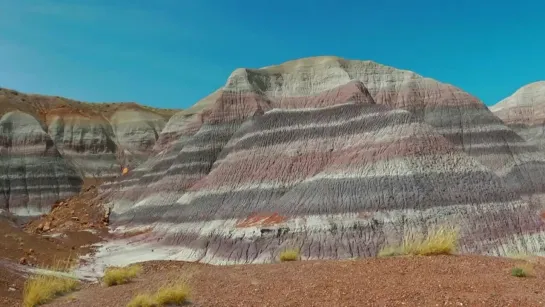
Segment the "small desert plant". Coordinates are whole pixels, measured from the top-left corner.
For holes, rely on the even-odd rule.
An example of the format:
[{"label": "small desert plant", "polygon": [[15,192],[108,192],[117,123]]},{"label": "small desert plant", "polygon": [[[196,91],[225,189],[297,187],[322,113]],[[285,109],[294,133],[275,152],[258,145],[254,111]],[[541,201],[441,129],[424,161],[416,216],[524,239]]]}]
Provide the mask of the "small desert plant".
[{"label": "small desert plant", "polygon": [[524,263],[512,268],[511,271],[511,275],[517,277],[530,277],[534,276],[534,271],[533,266],[529,263]]},{"label": "small desert plant", "polygon": [[511,271],[511,275],[517,277],[527,277],[527,274],[523,268],[517,267],[513,267]]},{"label": "small desert plant", "polygon": [[65,259],[57,259],[56,256],[53,260],[53,263],[50,265],[42,265],[43,268],[49,270],[59,272],[63,272],[67,273],[71,271],[77,264],[77,258],[74,257],[73,258],[71,254]]},{"label": "small desert plant", "polygon": [[379,257],[383,257],[401,255],[445,255],[452,254],[456,251],[456,247],[458,240],[458,230],[441,227],[439,229],[429,232],[427,237],[422,239],[414,238],[408,235],[404,236],[402,245],[397,247],[387,246],[378,253]]},{"label": "small desert plant", "polygon": [[147,294],[139,294],[132,299],[127,306],[128,307],[152,307],[157,306],[157,305],[151,296]]},{"label": "small desert plant", "polygon": [[149,294],[140,294],[133,298],[126,307],[145,307],[168,306],[180,306],[186,302],[187,302],[189,295],[189,287],[184,283],[180,283],[175,285],[162,287],[153,295]]},{"label": "small desert plant", "polygon": [[289,249],[282,252],[281,252],[279,257],[281,262],[290,261],[294,261],[299,260],[299,251],[295,249]]},{"label": "small desert plant", "polygon": [[55,297],[74,291],[80,283],[75,279],[50,275],[38,275],[29,278],[25,283],[23,293],[23,307],[32,307],[47,303],[54,299]]},{"label": "small desert plant", "polygon": [[125,267],[111,267],[106,269],[104,274],[103,281],[107,286],[111,286],[125,284],[129,282],[137,276],[142,271],[142,267],[139,265],[132,265]]},{"label": "small desert plant", "polygon": [[[53,263],[48,265],[44,264],[40,265],[40,269],[51,271],[49,274],[45,273],[36,273],[32,276],[29,277],[25,283],[23,291],[23,307],[32,307],[47,303],[57,297],[71,292],[77,289],[79,281],[69,273],[75,264],[76,259],[70,256],[66,259],[54,259]],[[61,275],[65,273],[66,277]]]},{"label": "small desert plant", "polygon": [[155,300],[159,306],[172,304],[176,305],[180,305],[186,302],[189,296],[189,289],[186,284],[182,283],[172,286],[164,287],[158,290],[155,296]]}]

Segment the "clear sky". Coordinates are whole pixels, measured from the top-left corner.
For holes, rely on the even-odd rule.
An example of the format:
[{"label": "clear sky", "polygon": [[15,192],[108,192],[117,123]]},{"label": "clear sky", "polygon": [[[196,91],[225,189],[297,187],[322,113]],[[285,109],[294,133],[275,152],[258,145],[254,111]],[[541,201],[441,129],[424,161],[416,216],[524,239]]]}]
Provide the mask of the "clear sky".
[{"label": "clear sky", "polygon": [[0,0],[0,86],[27,92],[56,95],[87,101],[133,101],[158,107],[186,108],[224,84],[230,73],[238,67],[257,68],[307,56],[334,55],[352,59],[372,60],[453,84],[475,95],[490,105],[509,95],[521,86],[537,80],[545,80],[545,0],[496,1],[482,0],[386,0],[382,1],[348,0],[343,1],[299,0],[61,0]]}]

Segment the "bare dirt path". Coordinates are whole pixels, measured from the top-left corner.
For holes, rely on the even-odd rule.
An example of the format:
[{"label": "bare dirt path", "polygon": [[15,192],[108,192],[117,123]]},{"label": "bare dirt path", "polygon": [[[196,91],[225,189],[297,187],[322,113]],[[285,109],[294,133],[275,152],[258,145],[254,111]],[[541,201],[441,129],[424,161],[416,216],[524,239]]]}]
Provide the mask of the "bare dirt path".
[{"label": "bare dirt path", "polygon": [[545,266],[534,264],[535,278],[518,278],[510,275],[511,268],[522,262],[503,258],[476,256],[437,256],[433,257],[402,257],[379,259],[336,261],[308,261],[260,265],[214,266],[177,262],[150,262],[145,264],[145,273],[137,280],[130,284],[108,288],[98,285],[88,286],[67,298],[62,298],[47,306],[73,306],[90,307],[125,306],[134,295],[156,290],[160,286],[181,279],[187,279],[192,291],[192,306],[201,306],[370,306],[511,306],[515,307],[536,306],[545,306]]}]

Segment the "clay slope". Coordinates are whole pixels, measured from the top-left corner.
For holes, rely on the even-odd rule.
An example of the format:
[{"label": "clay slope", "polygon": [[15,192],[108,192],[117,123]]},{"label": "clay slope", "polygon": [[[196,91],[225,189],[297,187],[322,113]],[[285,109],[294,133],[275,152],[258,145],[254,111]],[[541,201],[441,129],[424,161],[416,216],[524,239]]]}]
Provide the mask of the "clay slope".
[{"label": "clay slope", "polygon": [[375,255],[381,247],[397,243],[406,232],[424,232],[436,225],[456,225],[461,229],[461,251],[496,254],[518,251],[538,251],[543,241],[540,205],[521,201],[521,195],[530,195],[543,188],[544,180],[540,166],[544,158],[537,148],[529,145],[491,113],[480,101],[459,89],[421,76],[368,61],[349,61],[329,56],[299,60],[258,70],[238,69],[229,78],[224,88],[215,94],[218,99],[198,103],[203,110],[192,116],[176,116],[168,123],[155,148],[157,153],[130,176],[103,186],[113,205],[111,220],[121,227],[154,227],[149,241],[171,246],[170,258],[217,263],[266,262],[276,258],[278,252],[287,247],[300,247],[304,258],[340,258]]},{"label": "clay slope", "polygon": [[521,88],[510,96],[499,102],[489,109],[497,116],[503,120],[506,124],[529,142],[534,144],[542,150],[545,150],[545,133],[544,129],[545,123],[545,81],[540,81],[529,84]]},{"label": "clay slope", "polygon": [[0,186],[0,209],[21,216],[34,216],[47,212],[54,202],[79,192],[84,178],[108,178],[120,175],[122,167],[133,168],[148,158],[159,134],[174,111],[152,109],[132,103],[108,104],[98,104],[84,103],[57,97],[23,94],[12,90],[0,88],[0,167],[2,179]]}]

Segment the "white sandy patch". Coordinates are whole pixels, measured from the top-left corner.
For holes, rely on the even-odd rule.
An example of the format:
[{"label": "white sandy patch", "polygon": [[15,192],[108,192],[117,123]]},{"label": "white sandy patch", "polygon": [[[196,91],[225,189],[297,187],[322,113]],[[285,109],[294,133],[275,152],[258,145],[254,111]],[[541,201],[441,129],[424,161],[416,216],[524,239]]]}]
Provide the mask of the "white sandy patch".
[{"label": "white sandy patch", "polygon": [[198,261],[200,258],[200,254],[191,249],[179,246],[167,246],[156,243],[143,240],[137,241],[131,241],[131,239],[120,239],[101,244],[96,244],[97,250],[93,256],[87,255],[80,258],[88,263],[77,268],[74,272],[77,277],[83,279],[96,279],[102,277],[106,268],[112,266],[125,266],[136,263],[158,260],[171,260]]}]

